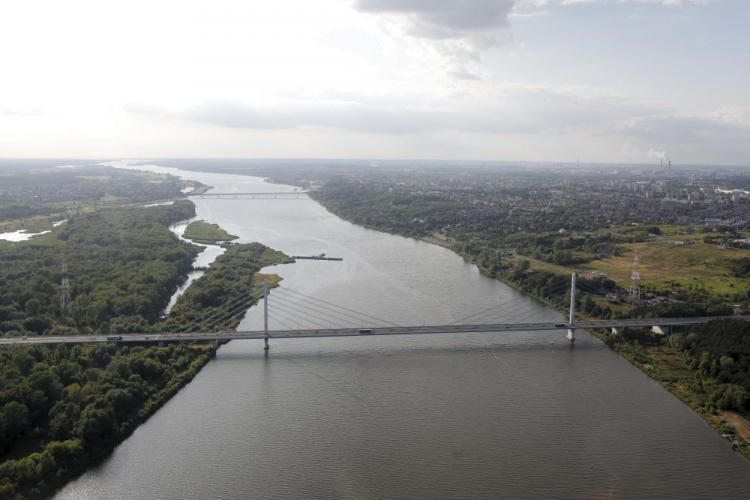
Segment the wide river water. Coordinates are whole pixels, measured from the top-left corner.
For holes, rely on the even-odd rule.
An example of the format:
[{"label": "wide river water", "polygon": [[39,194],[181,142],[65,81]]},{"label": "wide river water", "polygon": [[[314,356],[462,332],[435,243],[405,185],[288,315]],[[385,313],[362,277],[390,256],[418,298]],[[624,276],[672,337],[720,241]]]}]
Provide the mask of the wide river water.
[{"label": "wide river water", "polygon": [[[65,487],[55,499],[431,498],[749,498],[750,464],[687,406],[592,336],[581,331],[572,347],[561,332],[541,332],[273,340],[269,355],[265,357],[261,341],[233,341],[223,347],[197,377],[127,439],[105,461]],[[513,301],[512,320],[557,321],[562,316],[481,273],[448,250],[419,241],[381,233],[343,221],[310,199],[196,199],[198,218],[216,223],[245,242],[257,241],[291,255],[326,255],[344,258],[343,262],[304,261],[266,269],[283,277],[280,290],[271,292],[271,328],[284,328],[274,318],[296,327],[306,310],[281,299],[283,288],[403,325],[446,324],[493,306]],[[293,192],[293,187],[266,184],[259,178],[183,171],[153,166],[140,168],[172,173],[216,187],[215,192]],[[261,329],[262,314],[257,306],[250,311],[240,328]]]}]

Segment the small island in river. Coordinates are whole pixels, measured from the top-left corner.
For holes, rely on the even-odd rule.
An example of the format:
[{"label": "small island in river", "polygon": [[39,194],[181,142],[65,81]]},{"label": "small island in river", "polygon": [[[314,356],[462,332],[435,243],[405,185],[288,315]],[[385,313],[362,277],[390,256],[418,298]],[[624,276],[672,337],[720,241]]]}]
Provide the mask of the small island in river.
[{"label": "small island in river", "polygon": [[204,221],[195,221],[188,225],[184,233],[184,237],[195,241],[219,242],[235,240],[239,236],[232,235],[227,232],[216,224],[209,223]]}]

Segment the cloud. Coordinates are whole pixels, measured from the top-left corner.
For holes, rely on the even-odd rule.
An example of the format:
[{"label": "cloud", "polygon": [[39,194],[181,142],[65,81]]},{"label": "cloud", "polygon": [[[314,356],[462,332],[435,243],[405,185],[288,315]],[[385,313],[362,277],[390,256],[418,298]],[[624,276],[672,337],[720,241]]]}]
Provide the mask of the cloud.
[{"label": "cloud", "polygon": [[188,108],[176,109],[138,105],[125,106],[125,111],[131,114],[194,122],[235,129],[292,129],[306,127],[329,128],[363,133],[396,134],[424,133],[439,130],[450,130],[464,132],[521,134],[546,133],[567,133],[577,129],[600,130],[610,124],[665,112],[663,108],[636,101],[627,95],[593,87],[516,84],[492,84],[474,81],[471,93],[437,96],[392,93],[376,96],[353,92],[329,91],[304,100],[291,100],[272,106],[251,105],[241,101],[209,100]]},{"label": "cloud", "polygon": [[354,7],[361,12],[380,14],[396,14],[408,16],[412,24],[413,32],[416,36],[422,36],[430,38],[460,38],[471,32],[486,31],[509,27],[508,15],[512,10],[515,4],[515,0],[465,0],[461,1],[451,0],[357,0]]},{"label": "cloud", "polygon": [[447,73],[455,77],[464,78],[478,78],[480,73],[474,65],[479,61],[481,52],[493,47],[508,44],[512,41],[509,17],[516,5],[516,0],[355,0],[353,6],[359,12],[380,16],[389,31],[406,39],[410,38],[423,41],[449,61]]},{"label": "cloud", "polygon": [[0,111],[0,115],[5,116],[13,116],[26,117],[42,115],[43,113],[40,109],[36,108],[21,109],[11,108],[2,108]]},{"label": "cloud", "polygon": [[627,136],[666,141],[691,142],[700,142],[720,136],[742,136],[750,134],[750,109],[744,108],[724,108],[708,115],[698,116],[662,115],[645,117],[634,120],[627,125],[613,132]]},{"label": "cloud", "polygon": [[518,0],[518,6],[523,7],[531,6],[532,7],[541,7],[557,3],[565,6],[592,3],[636,3],[645,4],[649,3],[667,5],[665,6],[698,5],[709,5],[723,0]]}]

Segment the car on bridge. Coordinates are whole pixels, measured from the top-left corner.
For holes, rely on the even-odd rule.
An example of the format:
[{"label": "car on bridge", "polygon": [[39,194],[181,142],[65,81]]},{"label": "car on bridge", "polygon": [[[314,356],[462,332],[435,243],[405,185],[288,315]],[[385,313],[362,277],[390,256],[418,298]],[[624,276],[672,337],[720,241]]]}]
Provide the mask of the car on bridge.
[{"label": "car on bridge", "polygon": [[361,328],[363,329],[359,329],[358,332],[360,334],[372,334],[374,333],[372,329],[366,328]]},{"label": "car on bridge", "polygon": [[556,323],[553,325],[557,328],[564,328],[568,326],[564,323]]}]

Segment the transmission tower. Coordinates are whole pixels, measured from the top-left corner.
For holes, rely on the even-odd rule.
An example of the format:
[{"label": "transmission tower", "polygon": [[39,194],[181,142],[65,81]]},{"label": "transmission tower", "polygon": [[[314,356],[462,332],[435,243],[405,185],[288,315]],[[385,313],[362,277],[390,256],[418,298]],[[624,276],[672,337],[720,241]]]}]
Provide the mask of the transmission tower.
[{"label": "transmission tower", "polygon": [[629,298],[634,301],[640,299],[640,285],[639,287],[640,277],[639,268],[640,260],[639,256],[636,251],[634,259],[634,265],[633,270],[631,274],[631,283],[629,293]]},{"label": "transmission tower", "polygon": [[71,314],[72,308],[72,302],[70,292],[70,288],[69,279],[67,275],[67,267],[65,262],[63,262],[61,268],[62,273],[62,277],[60,297],[60,307],[62,315],[67,315]]}]

